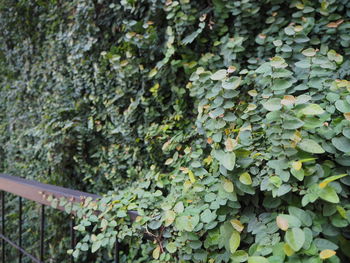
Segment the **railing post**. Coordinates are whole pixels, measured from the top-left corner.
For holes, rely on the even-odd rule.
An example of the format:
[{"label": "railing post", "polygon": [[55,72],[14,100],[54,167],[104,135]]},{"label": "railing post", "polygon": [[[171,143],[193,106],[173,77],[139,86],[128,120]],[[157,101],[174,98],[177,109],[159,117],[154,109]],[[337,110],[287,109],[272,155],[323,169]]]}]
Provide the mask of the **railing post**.
[{"label": "railing post", "polygon": [[[75,224],[75,220],[74,216],[71,216],[70,224],[70,228],[71,244],[71,249],[74,249],[75,247],[75,232],[74,228]],[[74,258],[72,254],[71,259],[71,263],[74,263]]]},{"label": "railing post", "polygon": [[119,263],[119,244],[118,239],[117,237],[115,244],[115,250],[114,255],[115,253],[115,261],[113,262],[118,263]]},{"label": "railing post", "polygon": [[[22,197],[19,197],[19,247],[23,248],[22,247],[22,223],[23,225],[22,218]],[[19,251],[19,255],[18,262],[21,263],[22,261],[22,253],[23,252]]]},{"label": "railing post", "polygon": [[[5,236],[5,195],[4,191],[1,191],[1,232],[2,236]],[[5,263],[5,240],[3,239],[1,240],[2,252],[2,263]]]},{"label": "railing post", "polygon": [[41,205],[40,214],[40,261],[43,262],[44,262],[44,256],[45,246],[44,242],[45,226],[45,206],[43,205]]}]

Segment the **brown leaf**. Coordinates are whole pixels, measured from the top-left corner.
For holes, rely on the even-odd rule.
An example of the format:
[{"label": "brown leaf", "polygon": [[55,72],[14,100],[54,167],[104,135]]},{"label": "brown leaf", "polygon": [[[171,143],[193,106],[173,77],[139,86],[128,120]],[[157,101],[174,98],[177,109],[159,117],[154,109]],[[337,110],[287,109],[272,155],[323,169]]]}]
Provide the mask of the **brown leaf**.
[{"label": "brown leaf", "polygon": [[282,230],[285,231],[287,231],[289,227],[288,221],[284,218],[280,216],[277,216],[276,219],[277,226]]},{"label": "brown leaf", "polygon": [[238,144],[233,140],[234,139],[228,138],[227,139],[225,142],[225,147],[228,152],[229,152],[233,151],[234,147]]},{"label": "brown leaf", "polygon": [[296,100],[294,96],[292,95],[285,95],[283,99],[281,100],[281,104],[287,106],[295,104]]},{"label": "brown leaf", "polygon": [[336,22],[332,22],[328,24],[327,25],[328,28],[336,28],[344,22],[344,20],[342,19],[338,20]]},{"label": "brown leaf", "polygon": [[344,116],[346,120],[350,120],[350,112],[346,113],[344,113]]}]

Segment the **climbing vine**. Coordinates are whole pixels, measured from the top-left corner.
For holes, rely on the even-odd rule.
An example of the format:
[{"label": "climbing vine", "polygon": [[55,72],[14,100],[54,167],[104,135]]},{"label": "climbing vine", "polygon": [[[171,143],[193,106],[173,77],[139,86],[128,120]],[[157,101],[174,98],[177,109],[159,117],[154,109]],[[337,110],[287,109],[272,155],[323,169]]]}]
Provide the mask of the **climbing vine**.
[{"label": "climbing vine", "polygon": [[[60,1],[15,1],[1,0],[0,88],[0,171],[104,195],[99,201],[88,199],[74,208],[80,220],[75,228],[82,236],[75,249],[67,251],[78,259],[88,251],[109,253],[117,239],[122,242],[122,262],[242,262],[255,263],[306,262],[345,262],[349,259],[350,233],[349,175],[350,157],[350,105],[349,58],[350,3],[346,0],[260,0],[229,0],[195,1],[186,0]],[[70,206],[65,200],[55,200],[53,205]],[[137,213],[136,218],[130,219],[130,211]],[[94,262],[107,262],[101,256]]]}]

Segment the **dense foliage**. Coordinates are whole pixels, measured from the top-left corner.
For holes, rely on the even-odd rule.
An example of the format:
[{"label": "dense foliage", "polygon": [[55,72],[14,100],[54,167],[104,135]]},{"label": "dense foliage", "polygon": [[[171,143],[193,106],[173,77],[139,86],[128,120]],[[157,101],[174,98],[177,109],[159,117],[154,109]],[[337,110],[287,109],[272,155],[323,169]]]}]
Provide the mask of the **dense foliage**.
[{"label": "dense foliage", "polygon": [[[0,171],[105,195],[98,203],[86,200],[84,206],[77,209],[81,219],[76,229],[84,235],[73,254],[82,259],[86,250],[96,251],[103,247],[112,248],[117,236],[123,243],[122,262],[230,262],[267,263],[296,262],[310,263],[327,262],[347,262],[350,257],[350,205],[349,201],[350,131],[350,33],[350,2],[346,0],[214,0],[210,1],[170,0],[19,1],[1,0],[0,101]],[[132,225],[126,213],[130,209],[140,213]],[[95,210],[101,210],[103,214],[96,215]],[[96,262],[107,262],[100,257]]]}]

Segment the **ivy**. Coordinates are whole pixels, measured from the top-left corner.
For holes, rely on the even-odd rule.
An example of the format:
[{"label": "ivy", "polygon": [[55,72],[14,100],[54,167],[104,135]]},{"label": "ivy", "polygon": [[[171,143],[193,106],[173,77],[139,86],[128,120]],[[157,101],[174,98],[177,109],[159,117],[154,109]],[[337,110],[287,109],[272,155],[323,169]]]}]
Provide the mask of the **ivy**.
[{"label": "ivy", "polygon": [[[14,1],[1,0],[0,4],[1,16],[0,72],[1,76],[0,102],[0,171],[103,195],[99,201],[87,199],[79,205],[49,197],[53,207],[64,206],[68,214],[74,210],[79,219],[75,228],[82,235],[75,249],[68,252],[81,261],[105,262],[117,239],[122,242],[122,262],[246,262],[250,263],[281,262],[346,262],[348,258],[350,208],[348,196],[350,156],[349,12],[350,4],[347,0],[293,1],[216,0],[212,1],[166,0],[98,1]],[[94,254],[86,259],[89,250]]]}]

